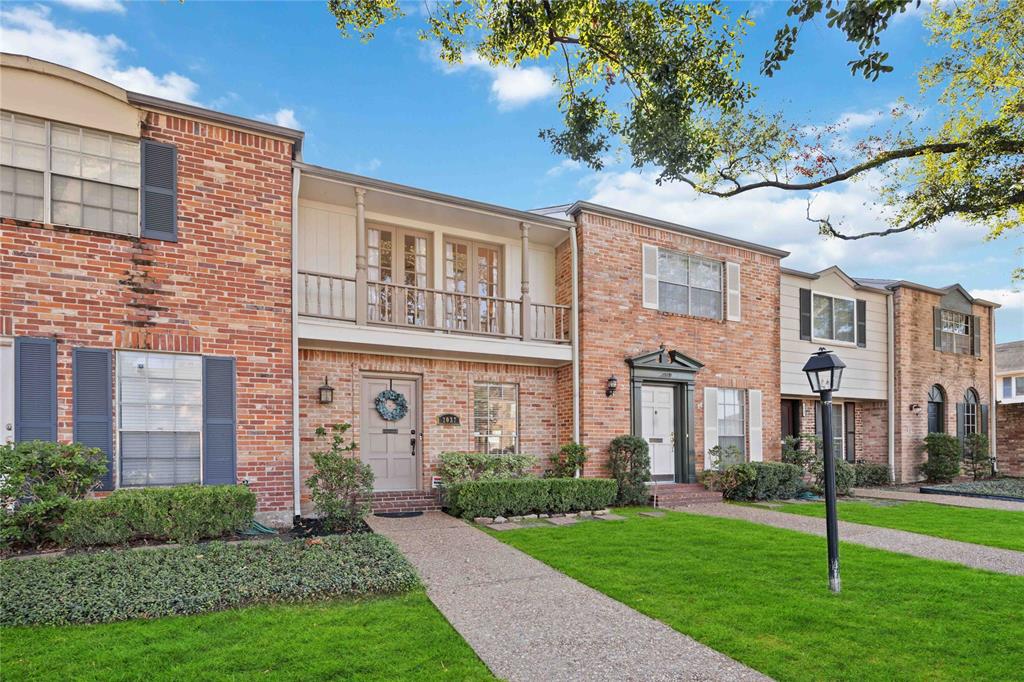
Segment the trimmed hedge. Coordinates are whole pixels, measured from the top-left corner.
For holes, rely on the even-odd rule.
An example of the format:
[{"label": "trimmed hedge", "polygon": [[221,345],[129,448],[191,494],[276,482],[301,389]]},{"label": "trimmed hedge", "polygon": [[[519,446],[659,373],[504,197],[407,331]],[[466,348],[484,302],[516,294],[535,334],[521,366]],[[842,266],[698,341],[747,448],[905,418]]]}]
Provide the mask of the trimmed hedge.
[{"label": "trimmed hedge", "polygon": [[185,543],[230,535],[251,528],[256,507],[256,495],[244,485],[216,485],[212,486],[184,485],[164,488],[119,489],[102,499],[74,501],[67,509],[63,523],[54,533],[56,544],[67,547],[77,547],[122,544],[137,540],[171,541]]},{"label": "trimmed hedge", "polygon": [[868,486],[884,486],[890,484],[890,474],[888,465],[859,461],[854,464],[855,476],[855,483],[857,487]]},{"label": "trimmed hedge", "polygon": [[215,542],[207,545],[145,550],[110,550],[51,559],[4,560],[0,565],[4,588],[0,594],[0,626],[94,623],[201,613],[262,603],[287,603],[347,596],[400,593],[420,585],[413,568],[388,539],[372,534],[329,536],[311,541],[271,541],[234,544]]},{"label": "trimmed hedge", "polygon": [[447,488],[448,509],[454,515],[469,519],[477,517],[517,516],[535,513],[563,513],[603,509],[614,502],[619,487],[614,479],[576,478],[522,478],[517,479],[468,481],[452,485]]},{"label": "trimmed hedge", "polygon": [[444,486],[474,480],[515,479],[529,476],[529,470],[538,464],[538,458],[532,455],[522,454],[500,454],[502,455],[464,452],[446,452],[439,455],[438,473]]},{"label": "trimmed hedge", "polygon": [[725,499],[749,501],[758,500],[789,499],[794,497],[803,487],[803,469],[798,465],[776,462],[751,462],[729,466],[723,470],[715,482],[716,488],[721,490]]}]

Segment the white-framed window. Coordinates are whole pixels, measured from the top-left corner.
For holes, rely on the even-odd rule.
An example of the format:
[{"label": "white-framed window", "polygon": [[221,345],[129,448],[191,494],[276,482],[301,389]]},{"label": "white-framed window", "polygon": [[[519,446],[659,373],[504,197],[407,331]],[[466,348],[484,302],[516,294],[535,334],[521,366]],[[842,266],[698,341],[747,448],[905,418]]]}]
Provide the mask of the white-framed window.
[{"label": "white-framed window", "polygon": [[201,482],[201,446],[203,399],[202,382],[202,356],[131,351],[117,351],[117,399],[120,486],[158,486]]},{"label": "white-framed window", "polygon": [[848,298],[829,295],[812,292],[812,335],[814,339],[837,341],[851,344],[856,343],[856,329],[857,325],[856,300]]},{"label": "white-framed window", "polygon": [[473,428],[476,452],[490,454],[513,454],[518,452],[518,385],[513,383],[502,383],[480,382],[473,385]]},{"label": "white-framed window", "polygon": [[0,110],[0,214],[14,218],[137,236],[139,229],[140,140],[44,120]]},{"label": "white-framed window", "polygon": [[979,430],[979,401],[978,396],[972,387],[965,392],[964,401],[964,435],[976,434]]},{"label": "white-framed window", "polygon": [[663,311],[719,320],[723,318],[723,266],[722,262],[665,249],[658,249],[658,308]]},{"label": "white-framed window", "polygon": [[964,354],[969,354],[973,353],[972,346],[971,325],[972,319],[970,315],[956,311],[941,309],[940,314],[941,329],[940,346],[940,351]]},{"label": "white-framed window", "polygon": [[1024,375],[1016,376],[1005,376],[1001,378],[1001,397],[1003,402],[1007,402],[1024,401]]},{"label": "white-framed window", "polygon": [[842,459],[846,459],[845,446],[845,437],[846,429],[844,403],[832,403],[832,429],[833,455],[836,460]]},{"label": "white-framed window", "polygon": [[744,401],[746,392],[742,389],[726,388],[719,388],[717,400],[718,420],[718,444],[723,450],[730,446],[735,446],[739,453],[739,459],[735,461],[722,461],[722,466],[745,462],[745,408]]}]

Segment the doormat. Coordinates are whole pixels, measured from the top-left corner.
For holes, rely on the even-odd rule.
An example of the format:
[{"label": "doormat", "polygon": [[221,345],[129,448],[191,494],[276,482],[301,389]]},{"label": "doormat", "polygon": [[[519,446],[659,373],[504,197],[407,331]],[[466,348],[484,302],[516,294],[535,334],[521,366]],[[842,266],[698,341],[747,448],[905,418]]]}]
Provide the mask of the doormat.
[{"label": "doormat", "polygon": [[420,516],[424,513],[421,511],[401,511],[399,512],[382,512],[374,513],[374,516],[386,518],[408,518]]}]

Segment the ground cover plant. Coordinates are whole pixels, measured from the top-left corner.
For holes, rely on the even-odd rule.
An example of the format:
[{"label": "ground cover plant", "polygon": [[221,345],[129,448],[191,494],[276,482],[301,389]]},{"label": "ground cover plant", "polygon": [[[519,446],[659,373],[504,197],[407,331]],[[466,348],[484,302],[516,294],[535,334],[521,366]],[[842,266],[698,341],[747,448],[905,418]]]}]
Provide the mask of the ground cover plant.
[{"label": "ground cover plant", "polygon": [[926,486],[930,489],[951,493],[965,493],[979,495],[988,495],[1005,497],[1018,498],[1024,501],[1024,478],[998,478],[981,481],[968,481],[944,485]]},{"label": "ground cover plant", "polygon": [[201,615],[81,626],[4,628],[0,662],[4,680],[83,680],[109,682],[128,680],[232,680],[253,679],[383,680],[402,679],[431,680],[490,680],[495,678],[419,589],[403,595],[298,605],[260,606]]},{"label": "ground cover plant", "polygon": [[[908,531],[947,539],[1015,550],[1024,552],[1024,510],[1019,512],[959,507],[918,502],[895,503],[891,502],[879,503],[862,501],[840,500],[838,506],[838,516],[839,520]],[[825,514],[824,502],[773,505],[773,509],[789,513],[823,518]]]},{"label": "ground cover plant", "polygon": [[1024,622],[1020,617],[1020,604],[1024,602],[1024,579],[842,543],[843,592],[837,596],[827,590],[825,538],[734,520],[667,511],[663,518],[645,518],[627,510],[628,521],[615,524],[582,523],[560,528],[534,528],[495,533],[498,538],[582,582],[778,680],[883,680],[906,679],[953,680],[1018,680],[1024,667]]},{"label": "ground cover plant", "polygon": [[401,593],[419,586],[414,569],[389,540],[373,533],[290,541],[274,540],[233,544],[219,542],[153,549],[107,550],[56,558],[10,559],[0,562],[0,625],[55,625],[104,622],[175,615],[189,615],[255,604],[296,602],[348,596]]}]

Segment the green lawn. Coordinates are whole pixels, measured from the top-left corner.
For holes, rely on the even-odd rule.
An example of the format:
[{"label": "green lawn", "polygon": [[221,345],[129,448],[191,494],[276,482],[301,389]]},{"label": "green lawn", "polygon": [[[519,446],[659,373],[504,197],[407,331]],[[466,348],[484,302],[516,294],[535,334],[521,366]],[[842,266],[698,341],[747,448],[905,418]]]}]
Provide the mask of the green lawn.
[{"label": "green lawn", "polygon": [[494,680],[477,656],[419,590],[402,596],[309,605],[256,607],[195,616],[130,621],[101,625],[0,629],[0,668],[4,680],[158,680],[327,679],[365,680],[404,679],[429,680]]},{"label": "green lawn", "polygon": [[627,510],[626,522],[587,522],[565,527],[535,528],[498,533],[496,537],[618,600],[661,621],[746,664],[780,680],[1022,680],[1024,641],[1024,579],[845,544],[841,548],[843,592],[835,596],[827,590],[825,538],[733,520],[669,512],[662,518],[645,518]]},{"label": "green lawn", "polygon": [[[840,520],[908,531],[954,540],[1003,548],[1024,551],[1024,512],[1018,512],[947,506],[924,502],[886,503],[882,504],[862,501],[851,501],[841,500],[838,506],[838,515]],[[771,506],[775,510],[808,516],[825,517],[824,503],[781,503]]]}]

